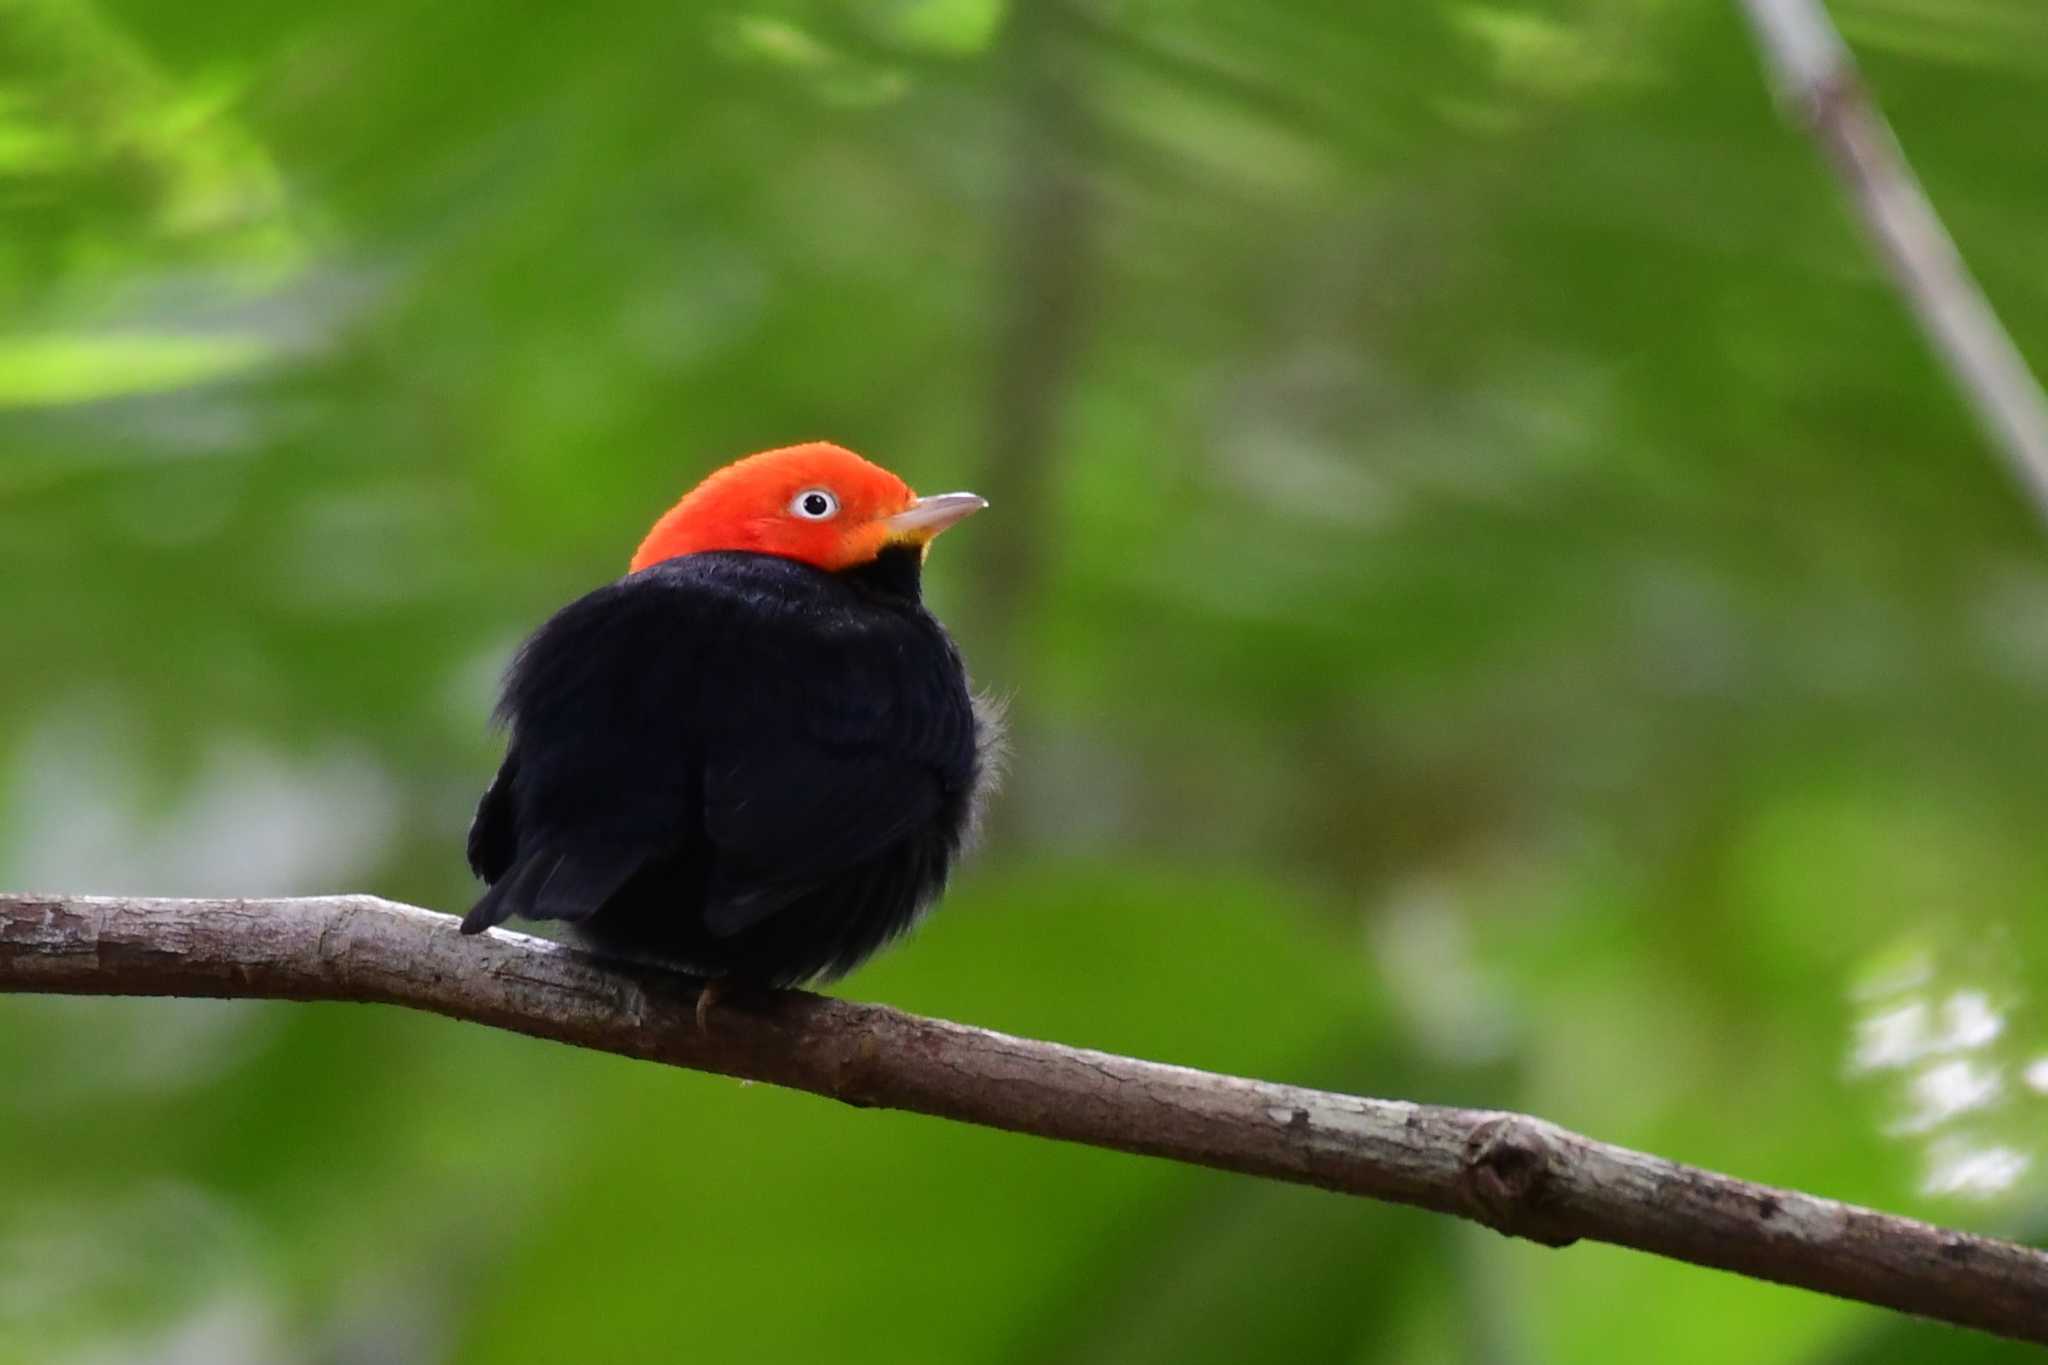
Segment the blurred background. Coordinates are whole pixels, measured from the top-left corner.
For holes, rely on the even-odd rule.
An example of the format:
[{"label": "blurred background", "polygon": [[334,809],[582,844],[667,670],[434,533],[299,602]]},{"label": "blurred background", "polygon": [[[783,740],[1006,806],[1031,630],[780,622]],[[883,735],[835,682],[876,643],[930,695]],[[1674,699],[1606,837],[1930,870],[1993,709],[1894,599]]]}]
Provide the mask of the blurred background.
[{"label": "blurred background", "polygon": [[[937,547],[928,590],[987,688],[1012,698],[1016,757],[990,842],[919,937],[837,988],[925,1013],[1170,1061],[1400,1098],[1518,1108],[1670,1157],[1997,1234],[2048,1237],[2048,842],[2048,569],[2041,529],[1933,364],[1807,143],[1779,122],[1735,8],[1717,0],[1507,0],[1391,5],[1134,0],[744,0],[725,6],[3,0],[0,29],[0,886],[166,894],[368,891],[459,912],[473,895],[460,844],[499,747],[484,720],[509,650],[554,606],[617,574],[652,519],[714,464],[804,437],[843,440],[928,489],[975,488],[994,508]],[[825,1102],[367,1007],[4,998],[0,1016],[0,1362],[989,1361],[1993,1361],[2021,1348],[1602,1246],[1552,1252],[1405,1210]],[[1833,8],[1937,203],[2025,351],[2048,358],[2048,11],[2035,0],[1841,0]]]}]

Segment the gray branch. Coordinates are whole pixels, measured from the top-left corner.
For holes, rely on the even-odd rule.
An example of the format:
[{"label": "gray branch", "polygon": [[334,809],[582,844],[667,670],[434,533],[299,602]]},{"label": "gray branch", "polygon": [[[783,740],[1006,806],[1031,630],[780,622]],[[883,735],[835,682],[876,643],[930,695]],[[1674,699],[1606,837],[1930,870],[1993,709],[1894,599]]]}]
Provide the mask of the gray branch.
[{"label": "gray branch", "polygon": [[1969,401],[1978,420],[2001,450],[2044,517],[2048,517],[2048,404],[2022,356],[1969,271],[1878,108],[1866,93],[1852,58],[1820,0],[1741,0],[1772,70],[1781,107],[1819,143],[1920,324]]},{"label": "gray branch", "polygon": [[700,1030],[694,978],[606,962],[546,940],[500,931],[466,939],[452,917],[367,896],[274,900],[170,900],[0,894],[0,991],[369,1002],[392,1004],[621,1055],[800,1089],[858,1106],[886,1107],[1277,1179],[1454,1214],[1553,1247],[1588,1238],[2048,1344],[2048,1252],[1749,1182],[1592,1140],[1530,1116],[1356,1097],[1216,1074],[1075,1048],[805,993],[722,994]]}]

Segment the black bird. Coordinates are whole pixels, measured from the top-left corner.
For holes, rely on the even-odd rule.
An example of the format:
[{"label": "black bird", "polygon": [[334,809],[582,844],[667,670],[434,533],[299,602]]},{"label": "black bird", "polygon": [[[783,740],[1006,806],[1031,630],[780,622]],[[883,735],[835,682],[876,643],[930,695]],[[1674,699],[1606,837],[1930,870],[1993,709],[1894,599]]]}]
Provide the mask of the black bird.
[{"label": "black bird", "polygon": [[938,897],[973,828],[991,776],[999,726],[992,709],[973,698],[958,649],[920,600],[921,565],[932,537],[987,504],[965,492],[918,499],[900,478],[835,445],[813,443],[760,453],[716,471],[664,516],[639,548],[628,575],[564,607],[525,643],[510,670],[497,713],[511,732],[504,763],[478,808],[467,843],[471,868],[490,886],[461,924],[471,934],[513,918],[565,921],[591,947],[720,979],[776,987],[841,976],[907,929]]}]

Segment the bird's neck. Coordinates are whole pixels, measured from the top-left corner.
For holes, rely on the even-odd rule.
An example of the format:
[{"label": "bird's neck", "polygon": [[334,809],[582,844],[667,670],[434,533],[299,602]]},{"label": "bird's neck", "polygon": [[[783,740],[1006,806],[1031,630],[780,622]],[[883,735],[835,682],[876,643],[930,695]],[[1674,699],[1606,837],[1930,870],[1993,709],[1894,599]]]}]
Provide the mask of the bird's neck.
[{"label": "bird's neck", "polygon": [[923,556],[919,548],[906,545],[890,545],[872,560],[840,571],[838,576],[877,594],[916,603],[921,602],[921,572]]}]

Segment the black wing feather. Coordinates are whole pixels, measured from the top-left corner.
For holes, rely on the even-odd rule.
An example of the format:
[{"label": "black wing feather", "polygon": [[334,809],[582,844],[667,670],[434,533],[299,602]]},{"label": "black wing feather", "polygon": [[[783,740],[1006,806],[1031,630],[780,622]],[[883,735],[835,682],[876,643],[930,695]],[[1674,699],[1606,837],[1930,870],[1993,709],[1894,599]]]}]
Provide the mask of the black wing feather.
[{"label": "black wing feather", "polygon": [[813,743],[797,742],[749,761],[720,765],[706,786],[705,831],[720,857],[705,896],[704,921],[712,933],[725,938],[741,932],[927,824],[939,811],[942,794],[937,776],[929,766],[898,755],[871,753],[850,756],[828,753]]},{"label": "black wing feather", "polygon": [[497,882],[510,868],[517,856],[517,825],[513,793],[517,781],[519,753],[516,744],[510,747],[496,777],[480,801],[468,832],[467,857],[473,873],[488,884]]}]

